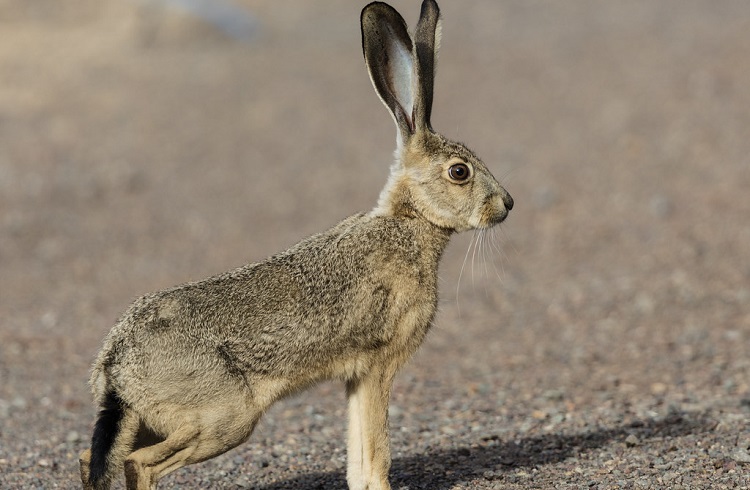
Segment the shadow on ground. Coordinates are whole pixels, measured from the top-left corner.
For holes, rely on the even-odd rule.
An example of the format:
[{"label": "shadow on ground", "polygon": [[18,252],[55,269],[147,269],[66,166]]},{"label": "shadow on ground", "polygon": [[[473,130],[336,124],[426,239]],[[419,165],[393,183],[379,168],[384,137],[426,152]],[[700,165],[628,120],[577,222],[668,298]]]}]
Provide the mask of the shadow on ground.
[{"label": "shadow on ground", "polygon": [[[505,473],[515,468],[529,468],[558,463],[574,456],[621,441],[631,434],[637,436],[641,444],[647,444],[650,439],[678,437],[711,431],[717,423],[704,414],[688,413],[672,413],[661,420],[636,420],[617,427],[567,435],[553,434],[512,441],[503,441],[497,436],[482,437],[476,444],[407,457],[394,459],[391,471],[391,482],[394,489],[407,487],[411,490],[427,488],[438,490],[446,490],[473,478],[491,479],[501,479]],[[320,489],[347,490],[344,472],[316,472],[283,481],[260,488],[264,490],[301,489]]]}]

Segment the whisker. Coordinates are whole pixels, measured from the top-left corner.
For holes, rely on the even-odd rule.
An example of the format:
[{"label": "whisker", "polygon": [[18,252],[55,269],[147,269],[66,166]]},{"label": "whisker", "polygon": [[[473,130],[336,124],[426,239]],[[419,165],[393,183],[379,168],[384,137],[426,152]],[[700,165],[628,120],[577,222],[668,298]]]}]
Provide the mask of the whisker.
[{"label": "whisker", "polygon": [[518,167],[513,167],[504,171],[503,173],[498,180],[503,186],[513,178],[510,177],[514,177],[514,174],[518,171]]},{"label": "whisker", "polygon": [[487,241],[490,237],[489,233],[485,230],[482,230],[481,237],[481,251],[482,259],[484,267],[485,279],[484,283],[485,287],[485,294],[488,299],[490,296],[490,292],[488,284],[490,277],[489,269],[487,264],[491,259],[491,249],[490,252],[490,259],[487,258],[488,252],[488,248]]},{"label": "whisker", "polygon": [[476,285],[474,269],[476,253],[478,246],[479,240],[479,236],[477,232],[479,230],[475,230],[474,233],[475,242],[474,245],[474,249],[472,253],[471,271],[472,273],[472,290],[476,293]]},{"label": "whisker", "polygon": [[465,255],[459,275],[456,288],[456,300],[459,317],[460,317],[460,312],[459,293],[461,280],[465,267],[466,263],[474,241],[474,236],[472,236]]},{"label": "whisker", "polygon": [[502,238],[498,234],[497,230],[493,227],[492,233],[492,237],[491,244],[494,251],[503,258],[508,259],[507,255],[505,251],[501,245],[503,242]]},{"label": "whisker", "polygon": [[484,267],[484,277],[486,280],[489,276],[489,272],[487,269],[487,230],[483,230],[479,232],[479,237],[481,238],[480,249],[480,254],[482,257],[482,264]]},{"label": "whisker", "polygon": [[[491,264],[496,276],[502,280],[499,275],[497,269],[495,262],[494,254],[497,250],[494,241],[494,230],[492,230],[485,234],[484,240],[484,251],[485,269],[486,277],[489,281],[490,276],[489,269],[487,262]],[[486,256],[489,255],[489,258]]]},{"label": "whisker", "polygon": [[508,258],[507,255],[500,245],[498,245],[499,238],[498,237],[495,230],[493,228],[490,244],[499,256],[501,270],[502,272],[502,277],[498,270],[495,261],[493,261],[493,266],[498,279],[502,282],[505,275],[504,264],[504,258],[507,262]]},{"label": "whisker", "polygon": [[[513,251],[516,257],[520,256],[520,254],[517,248],[514,243],[510,240],[510,238],[507,233],[507,230],[501,226],[496,227],[499,228],[502,235],[506,238],[505,243],[509,243],[511,248]],[[506,258],[508,258],[506,254]]]}]

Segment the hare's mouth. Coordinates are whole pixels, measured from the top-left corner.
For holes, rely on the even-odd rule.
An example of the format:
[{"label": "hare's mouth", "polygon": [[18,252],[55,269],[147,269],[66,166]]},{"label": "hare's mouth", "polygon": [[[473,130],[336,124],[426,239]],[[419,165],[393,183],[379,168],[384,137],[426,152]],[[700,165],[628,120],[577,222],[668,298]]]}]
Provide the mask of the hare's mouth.
[{"label": "hare's mouth", "polygon": [[503,207],[502,208],[487,206],[482,209],[472,217],[469,222],[469,229],[475,229],[482,230],[491,228],[503,222],[509,214],[507,209]]},{"label": "hare's mouth", "polygon": [[503,222],[507,217],[514,204],[512,197],[506,192],[503,194],[497,194],[490,197],[481,208],[481,212],[478,220],[476,228],[490,228]]},{"label": "hare's mouth", "polygon": [[503,222],[507,218],[509,214],[509,210],[504,207],[504,208],[497,210],[492,216],[489,221],[489,227],[497,225]]}]

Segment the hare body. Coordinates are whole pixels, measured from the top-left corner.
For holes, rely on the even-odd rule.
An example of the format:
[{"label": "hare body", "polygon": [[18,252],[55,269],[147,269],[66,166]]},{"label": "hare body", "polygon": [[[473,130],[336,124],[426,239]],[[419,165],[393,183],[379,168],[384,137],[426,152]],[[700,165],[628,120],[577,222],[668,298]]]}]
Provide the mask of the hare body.
[{"label": "hare body", "polygon": [[[149,295],[135,302],[108,336],[94,366],[91,383],[97,400],[103,405],[109,393],[117,393],[127,410],[137,414],[138,423],[129,430],[162,438],[188,425],[196,429],[194,456],[185,460],[186,464],[210,458],[245,441],[262,413],[276,400],[320,380],[337,378],[354,384],[384,362],[393,363],[393,371],[409,357],[425,335],[437,305],[437,263],[450,233],[421,220],[401,220],[385,216],[356,215],[272,258],[202,281]],[[131,447],[143,445],[131,434],[120,434]]]},{"label": "hare body", "polygon": [[305,239],[285,252],[215,277],[147,295],[135,302],[110,332],[92,370],[91,386],[100,410],[90,449],[81,454],[81,477],[85,489],[107,489],[117,472],[124,469],[129,490],[155,488],[161,477],[182,466],[208,459],[239,445],[249,437],[263,412],[276,400],[326,378],[345,381],[349,403],[348,482],[351,489],[387,490],[390,461],[387,416],[388,399],[395,374],[422,342],[436,314],[438,263],[451,235],[456,231],[493,226],[505,219],[514,202],[475,155],[465,147],[431,131],[429,123],[439,12],[433,0],[425,0],[413,43],[397,11],[382,3],[369,4],[362,13],[363,49],[375,90],[394,116],[398,130],[397,158],[375,210],[351,216],[327,231]]}]

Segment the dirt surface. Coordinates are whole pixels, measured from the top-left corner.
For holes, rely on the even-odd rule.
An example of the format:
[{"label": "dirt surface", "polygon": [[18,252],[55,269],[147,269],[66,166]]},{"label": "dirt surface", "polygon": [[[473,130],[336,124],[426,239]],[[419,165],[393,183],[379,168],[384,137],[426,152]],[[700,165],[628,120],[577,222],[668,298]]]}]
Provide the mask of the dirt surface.
[{"label": "dirt surface", "polygon": [[[494,237],[456,236],[443,259],[441,312],[427,342],[397,379],[391,409],[394,489],[663,488],[748,488],[750,481],[750,143],[750,5],[749,1],[443,1],[444,26],[433,121],[436,129],[475,148],[513,196],[517,205]],[[386,177],[394,142],[394,124],[372,90],[361,55],[358,18],[362,3],[340,0],[308,2],[248,0],[210,6],[198,1],[2,0],[0,10],[0,488],[78,488],[77,455],[86,447],[95,414],[87,387],[88,368],[106,332],[132,299],[144,293],[211,275],[275,253],[353,213],[371,208]],[[214,460],[175,472],[159,488],[345,489],[345,406],[342,386],[331,382],[278,404],[268,413],[249,442]],[[417,2],[393,2],[412,25],[418,13]]]}]

